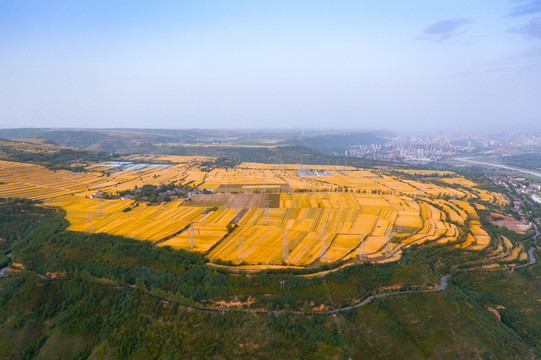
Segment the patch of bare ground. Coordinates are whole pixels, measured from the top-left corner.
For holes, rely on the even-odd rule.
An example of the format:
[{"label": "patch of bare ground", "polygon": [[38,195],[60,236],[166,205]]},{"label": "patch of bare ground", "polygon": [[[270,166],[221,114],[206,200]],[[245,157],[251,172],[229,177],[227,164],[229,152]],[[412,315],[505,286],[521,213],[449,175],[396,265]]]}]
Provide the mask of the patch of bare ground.
[{"label": "patch of bare ground", "polygon": [[377,290],[380,291],[387,291],[396,290],[400,289],[403,285],[401,284],[397,284],[395,285],[387,286],[378,288]]},{"label": "patch of bare ground", "polygon": [[501,320],[501,316],[498,310],[494,308],[490,307],[486,308],[497,317],[500,322]]},{"label": "patch of bare ground", "polygon": [[16,270],[14,271],[24,270],[24,265],[21,263],[16,262],[12,262],[10,266],[10,270]]},{"label": "patch of bare ground", "polygon": [[62,278],[67,277],[65,273],[59,272],[46,272],[45,276],[51,279]]},{"label": "patch of bare ground", "polygon": [[533,227],[530,222],[530,224],[526,224],[510,216],[492,212],[487,218],[490,223],[497,226],[502,226],[512,231],[520,233],[524,233]]},{"label": "patch of bare ground", "polygon": [[231,307],[241,308],[245,306],[249,306],[256,301],[253,297],[249,296],[245,301],[241,301],[238,297],[233,300],[229,301],[208,301],[208,304],[214,306],[212,307],[227,308],[233,308]]},{"label": "patch of bare ground", "polygon": [[321,304],[321,305],[317,307],[313,306],[312,309],[313,312],[322,312],[331,308],[326,307],[324,304]]},{"label": "patch of bare ground", "polygon": [[252,342],[248,342],[244,343],[239,343],[239,347],[243,348],[245,347],[249,349],[257,349],[261,346],[260,345]]},{"label": "patch of bare ground", "polygon": [[489,269],[500,268],[501,266],[501,265],[497,263],[493,263],[491,264],[483,265],[482,268],[485,269]]}]

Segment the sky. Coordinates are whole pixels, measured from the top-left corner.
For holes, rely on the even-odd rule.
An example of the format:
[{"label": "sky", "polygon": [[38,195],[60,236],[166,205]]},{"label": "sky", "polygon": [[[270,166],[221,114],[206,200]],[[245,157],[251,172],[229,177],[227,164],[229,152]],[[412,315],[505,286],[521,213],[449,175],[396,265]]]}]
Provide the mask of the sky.
[{"label": "sky", "polygon": [[91,0],[2,0],[0,4],[0,128],[28,127],[141,128],[326,128],[434,131],[541,130],[541,0],[457,0],[423,1],[275,0],[113,1]]}]

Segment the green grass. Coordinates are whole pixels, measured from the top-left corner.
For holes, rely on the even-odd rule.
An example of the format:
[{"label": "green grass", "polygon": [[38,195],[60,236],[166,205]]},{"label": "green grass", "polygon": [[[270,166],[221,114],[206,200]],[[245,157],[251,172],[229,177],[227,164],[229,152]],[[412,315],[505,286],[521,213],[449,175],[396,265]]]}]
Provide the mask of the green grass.
[{"label": "green grass", "polygon": [[[483,254],[441,246],[414,246],[406,251],[399,263],[376,265],[355,265],[312,279],[277,271],[249,276],[235,276],[208,268],[200,255],[153,246],[149,243],[101,234],[85,234],[66,231],[62,213],[50,209],[44,213],[34,207],[10,202],[0,204],[6,224],[23,224],[26,215],[31,220],[27,229],[13,226],[21,235],[8,237],[4,250],[12,250],[17,261],[22,261],[29,271],[57,271],[65,273],[70,279],[63,281],[42,280],[31,274],[0,280],[0,358],[88,359],[229,359],[350,359],[365,358],[432,359],[483,358],[492,359],[527,358],[528,348],[540,355],[541,327],[541,264],[512,272],[486,273],[456,270],[457,265],[482,258]],[[401,295],[375,301],[366,306],[332,316],[256,315],[234,313],[220,314],[189,310],[126,285],[136,283],[139,287],[179,294],[197,301],[228,299],[240,296],[256,296],[257,306],[270,309],[301,308],[304,303],[325,304],[333,307],[348,304],[363,298],[380,287],[398,284],[404,288],[415,285],[432,285],[438,282],[441,274],[453,273],[448,290],[443,293]],[[500,322],[487,308],[502,305]],[[110,286],[97,283],[101,277],[125,286]],[[284,278],[286,282],[283,289],[279,284]]]}]

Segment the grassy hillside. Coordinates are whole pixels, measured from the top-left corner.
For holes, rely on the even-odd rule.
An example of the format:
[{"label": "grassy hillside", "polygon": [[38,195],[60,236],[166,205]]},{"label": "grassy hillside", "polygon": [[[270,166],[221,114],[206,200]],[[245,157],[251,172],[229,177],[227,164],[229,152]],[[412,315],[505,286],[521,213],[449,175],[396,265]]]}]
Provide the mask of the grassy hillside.
[{"label": "grassy hillside", "polygon": [[[383,139],[369,133],[362,133],[351,135],[337,134],[297,136],[300,134],[286,132],[263,132],[206,130],[183,130],[151,129],[146,130],[126,129],[103,129],[0,129],[0,139],[24,139],[35,138],[44,139],[49,145],[58,145],[88,150],[86,157],[90,154],[106,156],[102,153],[113,154],[138,154],[193,155],[219,157],[225,157],[246,162],[255,162],[275,164],[290,163],[333,165],[344,165],[347,161],[349,165],[370,167],[390,165],[389,163],[367,159],[347,158],[332,153],[342,154],[350,145],[367,144],[381,144]],[[24,154],[12,151],[11,159],[17,161],[26,161]],[[35,163],[39,160],[44,163],[47,159],[30,159]],[[83,151],[76,155],[83,156]],[[70,161],[71,157],[65,159]]]},{"label": "grassy hillside", "polygon": [[[27,359],[85,359],[266,358],[270,359],[425,358],[534,358],[539,352],[540,332],[537,300],[541,295],[541,288],[532,284],[541,274],[540,265],[514,272],[489,273],[457,272],[453,265],[481,258],[476,253],[439,246],[412,248],[399,263],[383,265],[358,265],[334,272],[325,277],[312,279],[276,271],[247,276],[220,273],[207,267],[203,257],[183,251],[154,247],[148,243],[102,234],[88,234],[66,231],[62,213],[21,201],[0,202],[2,227],[4,238],[2,252],[13,251],[14,260],[25,266],[11,277],[0,279],[0,358]],[[333,316],[312,314],[310,308],[328,304],[338,307],[392,285],[406,289],[416,285],[434,284],[442,273],[453,273],[449,289],[442,293],[401,295],[374,301],[368,305]],[[218,301],[246,300],[247,296],[255,297],[255,302],[245,308],[288,309],[301,308],[309,311],[307,315],[227,313],[208,312],[188,309],[185,304],[203,304],[216,307]],[[35,273],[44,274],[55,279],[39,279]],[[165,300],[159,295],[167,295],[177,300]],[[492,310],[500,311],[501,322]],[[284,288],[279,283],[286,280]]]}]

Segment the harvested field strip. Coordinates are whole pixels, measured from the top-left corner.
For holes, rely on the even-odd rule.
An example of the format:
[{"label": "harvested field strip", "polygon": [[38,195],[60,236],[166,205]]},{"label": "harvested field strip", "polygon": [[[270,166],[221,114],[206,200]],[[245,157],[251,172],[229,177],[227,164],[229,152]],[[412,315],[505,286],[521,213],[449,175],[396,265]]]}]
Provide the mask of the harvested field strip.
[{"label": "harvested field strip", "polygon": [[468,202],[459,200],[454,200],[453,203],[459,207],[468,215],[473,219],[478,219],[478,216],[475,210]]},{"label": "harvested field strip", "polygon": [[215,243],[224,237],[227,232],[226,228],[215,224],[203,224],[199,223],[194,225],[193,236],[196,246],[192,248],[190,246],[190,230],[182,232],[178,235],[160,244],[160,246],[170,246],[174,248],[179,248],[190,249],[194,251],[205,252]]},{"label": "harvested field strip", "polygon": [[[471,187],[471,191],[459,190],[443,186],[441,182],[407,180],[380,170],[363,170],[338,166],[305,166],[310,176],[298,177],[298,165],[275,166],[262,164],[243,164],[233,169],[202,169],[195,157],[174,157],[189,162],[177,164],[168,168],[148,167],[139,170],[121,171],[95,165],[84,173],[48,170],[41,166],[0,161],[0,196],[16,196],[28,198],[48,199],[45,204],[65,208],[71,230],[112,233],[152,241],[178,248],[190,249],[190,234],[185,229],[192,221],[197,251],[207,251],[210,259],[252,264],[277,264],[283,262],[283,228],[287,235],[286,263],[292,265],[306,265],[318,260],[329,262],[359,256],[361,235],[366,235],[365,248],[370,259],[391,259],[384,251],[388,236],[393,239],[395,250],[414,242],[456,240],[459,234],[458,227],[468,216],[470,234],[463,245],[475,249],[486,247],[491,241],[479,222],[476,209],[468,201],[473,197],[484,203],[500,204],[506,201],[501,194],[493,193],[460,178],[450,179],[450,183]],[[224,193],[192,192],[188,201],[180,199],[154,206],[127,200],[99,200],[86,198],[95,195],[100,196],[98,190],[112,194],[119,190],[138,188],[145,184],[158,185],[172,183],[200,185],[200,189],[221,189]],[[503,240],[494,245],[496,255],[505,254]],[[325,256],[321,259],[321,237],[325,226]],[[270,194],[244,193],[261,191],[264,186],[275,193]],[[228,225],[238,223],[238,227],[225,237]],[[325,171],[321,177],[311,170]],[[270,200],[269,209],[265,209],[265,199]],[[292,186],[297,192],[287,193]],[[240,246],[237,239],[245,238]],[[444,200],[449,196],[458,200]]]},{"label": "harvested field strip", "polygon": [[364,236],[359,235],[347,234],[337,234],[334,239],[330,247],[325,254],[328,261],[336,261],[342,259],[352,251],[352,248],[355,249],[359,246],[361,241]]},{"label": "harvested field strip", "polygon": [[[305,236],[299,244],[295,247],[293,249],[289,255],[288,259],[290,263],[295,264],[301,264],[306,265],[313,262],[314,260],[318,258],[321,253],[322,237],[321,233],[310,232]],[[325,236],[325,242],[328,243],[330,242],[334,235],[327,233]]]}]

